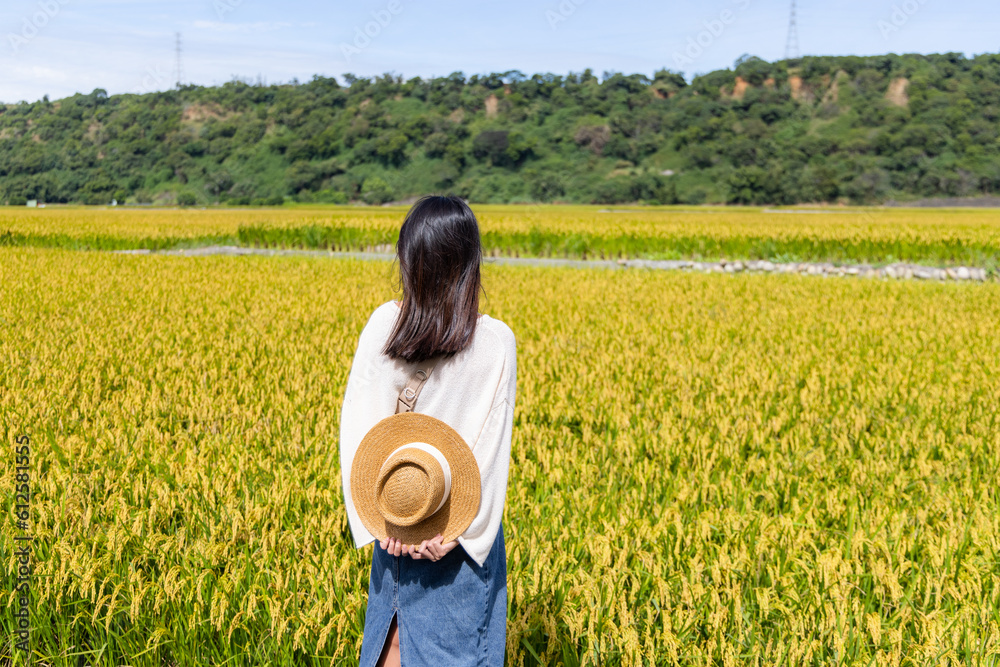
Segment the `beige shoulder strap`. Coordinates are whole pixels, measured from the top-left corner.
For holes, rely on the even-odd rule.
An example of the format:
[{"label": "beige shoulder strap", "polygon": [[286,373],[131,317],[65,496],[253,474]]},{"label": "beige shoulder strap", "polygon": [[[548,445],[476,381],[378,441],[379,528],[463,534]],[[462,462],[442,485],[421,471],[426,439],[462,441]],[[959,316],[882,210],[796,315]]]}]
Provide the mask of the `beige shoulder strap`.
[{"label": "beige shoulder strap", "polygon": [[399,394],[397,401],[396,413],[408,412],[413,410],[414,405],[424,383],[428,378],[431,371],[439,359],[439,357],[434,357],[419,364],[413,376]]}]

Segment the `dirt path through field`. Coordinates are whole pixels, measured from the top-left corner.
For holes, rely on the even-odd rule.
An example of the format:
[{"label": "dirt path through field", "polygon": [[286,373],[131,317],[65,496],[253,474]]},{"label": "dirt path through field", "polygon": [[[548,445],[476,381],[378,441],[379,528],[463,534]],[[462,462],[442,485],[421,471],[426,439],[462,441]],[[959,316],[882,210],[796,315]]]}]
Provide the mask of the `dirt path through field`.
[{"label": "dirt path through field", "polygon": [[[837,264],[822,262],[806,262],[776,263],[765,260],[704,262],[687,260],[648,260],[644,259],[600,260],[588,260],[553,258],[509,257],[483,257],[484,262],[509,265],[620,269],[629,268],[641,268],[661,270],[684,270],[733,274],[745,272],[756,273],[792,273],[823,276],[847,276],[877,278],[971,281],[997,281],[997,276],[989,274],[986,269],[971,267],[937,267],[899,263],[882,266],[863,264]],[[120,254],[145,255],[153,254],[197,257],[219,255],[298,256],[390,261],[396,257],[391,253],[327,251],[322,250],[274,249],[231,246],[206,246],[195,248],[153,251],[147,249],[110,251]]]}]

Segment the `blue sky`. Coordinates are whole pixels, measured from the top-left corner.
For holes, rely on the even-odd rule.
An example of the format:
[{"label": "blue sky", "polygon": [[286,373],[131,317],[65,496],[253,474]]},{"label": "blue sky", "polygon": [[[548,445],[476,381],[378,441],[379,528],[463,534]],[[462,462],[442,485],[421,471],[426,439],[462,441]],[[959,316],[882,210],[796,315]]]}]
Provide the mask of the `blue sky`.
[{"label": "blue sky", "polygon": [[[100,87],[112,94],[168,89],[176,81],[175,32],[181,32],[183,81],[205,85],[220,84],[237,77],[268,82],[307,81],[315,74],[339,77],[348,72],[364,77],[391,72],[405,77],[496,72],[518,69],[529,75],[538,72],[615,71],[650,74],[664,67],[692,75],[730,66],[745,52],[773,61],[784,57],[790,3],[784,0],[706,0],[688,3],[623,0],[506,0],[418,2],[411,0],[357,0],[353,2],[218,0],[3,0],[0,10],[0,103],[39,99],[46,94],[54,99]],[[835,3],[804,0],[798,3],[799,44],[802,54],[822,55],[962,52],[968,55],[1000,51],[1000,9],[993,0],[843,0]]]}]

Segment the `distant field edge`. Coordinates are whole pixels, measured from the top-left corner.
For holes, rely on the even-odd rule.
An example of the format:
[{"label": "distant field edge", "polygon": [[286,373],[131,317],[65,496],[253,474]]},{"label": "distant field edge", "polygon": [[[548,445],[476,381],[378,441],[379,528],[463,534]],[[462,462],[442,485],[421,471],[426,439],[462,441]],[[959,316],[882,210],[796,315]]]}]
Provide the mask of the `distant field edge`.
[{"label": "distant field edge", "polygon": [[[519,266],[554,267],[568,267],[590,269],[643,269],[732,274],[747,273],[797,274],[813,276],[843,276],[847,277],[939,281],[955,281],[996,282],[1000,275],[975,267],[934,267],[902,263],[896,263],[878,267],[872,265],[805,262],[775,263],[767,260],[727,261],[704,262],[685,260],[620,259],[616,260],[490,256],[483,258],[486,263]],[[380,251],[358,252],[294,249],[250,248],[242,246],[204,246],[195,248],[164,250],[137,249],[107,251],[133,255],[166,255],[192,257],[223,256],[281,256],[391,261],[395,259],[394,253]]]},{"label": "distant field edge", "polygon": [[[831,262],[881,266],[902,262],[935,267],[977,267],[995,275],[1000,269],[1000,247],[994,244],[955,239],[926,242],[896,239],[828,239],[805,237],[779,238],[760,236],[715,237],[694,235],[660,237],[624,236],[602,236],[597,234],[548,232],[537,228],[527,232],[482,232],[484,254],[493,257],[525,257],[579,259],[627,259],[712,261]],[[218,234],[189,237],[129,237],[99,234],[46,234],[0,229],[0,247],[38,247],[80,250],[169,250],[223,245],[257,248],[324,250],[342,252],[392,252],[399,232],[359,227],[313,225],[283,228],[243,225],[233,234]]]}]

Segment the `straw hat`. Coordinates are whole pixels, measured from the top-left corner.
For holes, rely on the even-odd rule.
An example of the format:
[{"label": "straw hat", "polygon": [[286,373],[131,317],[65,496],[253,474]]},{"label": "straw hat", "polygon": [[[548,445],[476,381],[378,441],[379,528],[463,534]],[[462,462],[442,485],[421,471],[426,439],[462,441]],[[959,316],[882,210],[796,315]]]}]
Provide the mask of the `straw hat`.
[{"label": "straw hat", "polygon": [[352,498],[361,521],[372,535],[381,540],[390,537],[415,545],[441,534],[443,544],[454,540],[466,530],[479,511],[481,484],[478,466],[470,448],[458,433],[444,422],[428,415],[407,411],[384,418],[368,431],[359,445],[352,464],[350,479]]}]

